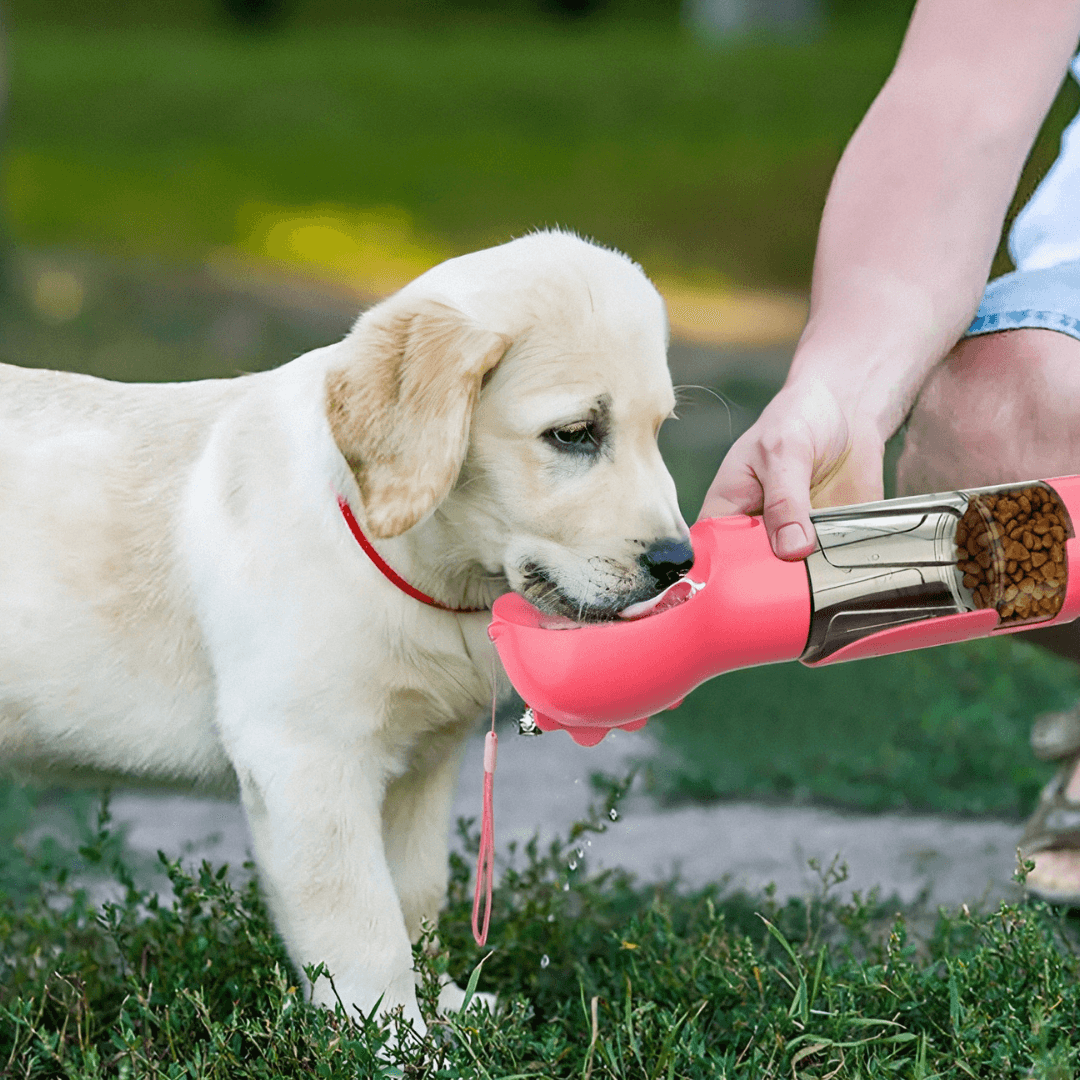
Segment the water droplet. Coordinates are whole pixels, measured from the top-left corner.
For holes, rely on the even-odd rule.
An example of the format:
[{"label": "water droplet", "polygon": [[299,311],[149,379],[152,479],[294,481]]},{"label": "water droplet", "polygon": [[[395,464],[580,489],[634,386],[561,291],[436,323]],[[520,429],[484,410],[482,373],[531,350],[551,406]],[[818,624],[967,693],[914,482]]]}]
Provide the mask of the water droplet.
[{"label": "water droplet", "polygon": [[578,864],[576,860],[571,859],[568,864],[570,871],[576,870]]},{"label": "water droplet", "polygon": [[609,818],[613,821],[618,820],[619,814],[615,808],[611,808],[609,811]]},{"label": "water droplet", "polygon": [[541,968],[547,968],[550,963],[550,959],[548,955],[544,954],[541,959],[540,964]]}]

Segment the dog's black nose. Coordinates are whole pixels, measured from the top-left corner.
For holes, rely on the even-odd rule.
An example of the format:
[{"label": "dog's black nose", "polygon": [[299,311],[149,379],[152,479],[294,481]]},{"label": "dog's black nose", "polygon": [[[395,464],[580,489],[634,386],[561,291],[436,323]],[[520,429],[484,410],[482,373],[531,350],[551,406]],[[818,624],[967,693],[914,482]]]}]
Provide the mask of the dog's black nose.
[{"label": "dog's black nose", "polygon": [[688,539],[666,538],[653,543],[640,558],[642,563],[660,589],[666,588],[681,578],[692,568],[694,560],[693,549]]}]

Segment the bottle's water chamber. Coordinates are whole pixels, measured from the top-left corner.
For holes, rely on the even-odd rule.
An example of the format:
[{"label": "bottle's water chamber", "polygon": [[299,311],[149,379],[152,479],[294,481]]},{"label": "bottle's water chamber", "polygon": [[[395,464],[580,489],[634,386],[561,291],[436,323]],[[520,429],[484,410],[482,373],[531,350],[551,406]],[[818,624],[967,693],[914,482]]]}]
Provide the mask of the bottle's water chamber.
[{"label": "bottle's water chamber", "polygon": [[816,511],[812,515],[819,546],[806,561],[813,607],[807,648],[801,658],[804,663],[820,663],[858,641],[896,627],[979,610],[996,609],[1000,630],[1052,620],[1061,610],[1069,580],[1066,541],[1075,536],[1070,516],[1057,491],[1045,481],[1024,484],[974,489]]}]

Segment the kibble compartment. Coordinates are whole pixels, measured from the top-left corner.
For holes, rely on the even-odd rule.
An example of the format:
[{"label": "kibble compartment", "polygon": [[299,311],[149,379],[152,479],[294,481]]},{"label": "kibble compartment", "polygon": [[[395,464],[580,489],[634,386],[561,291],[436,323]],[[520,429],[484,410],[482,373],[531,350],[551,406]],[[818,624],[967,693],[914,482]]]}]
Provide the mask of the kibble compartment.
[{"label": "kibble compartment", "polygon": [[1068,589],[1067,542],[1074,537],[1073,525],[1064,501],[1050,482],[1035,481],[987,488],[959,490],[814,511],[811,516],[818,544],[806,561],[811,598],[811,623],[803,663],[827,663],[834,654],[849,654],[851,645],[901,627],[991,609],[998,614],[993,628],[972,629],[973,636],[996,630],[1009,630],[1051,620],[1062,612]]},{"label": "kibble compartment", "polygon": [[1042,482],[968,492],[968,504],[956,527],[957,570],[963,595],[968,598],[972,609],[996,608],[1003,626],[1014,626],[1053,619],[1061,609],[1067,591],[1068,567],[1066,541],[1075,535],[1070,516],[1063,502],[1051,486]]}]

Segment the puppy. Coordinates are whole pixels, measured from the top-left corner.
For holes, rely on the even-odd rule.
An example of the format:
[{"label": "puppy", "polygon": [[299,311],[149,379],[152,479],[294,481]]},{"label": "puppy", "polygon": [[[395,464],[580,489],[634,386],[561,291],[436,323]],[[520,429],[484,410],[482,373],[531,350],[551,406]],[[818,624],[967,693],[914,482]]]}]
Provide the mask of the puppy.
[{"label": "puppy", "polygon": [[[345,339],[271,371],[228,380],[152,385],[119,384],[79,375],[0,366],[0,757],[55,779],[122,776],[216,791],[239,789],[272,913],[296,965],[325,961],[347,1006],[403,1010],[419,1027],[410,944],[444,901],[450,807],[463,741],[491,701],[492,652],[485,633],[492,601],[512,588],[548,612],[596,621],[657,593],[691,564],[688,533],[655,438],[673,407],[663,302],[638,267],[623,256],[558,232],[541,233],[441,264],[362,316]],[[401,580],[442,607],[420,601],[389,579],[359,545],[358,532]],[[331,990],[320,980],[315,999],[329,1004]]]}]

